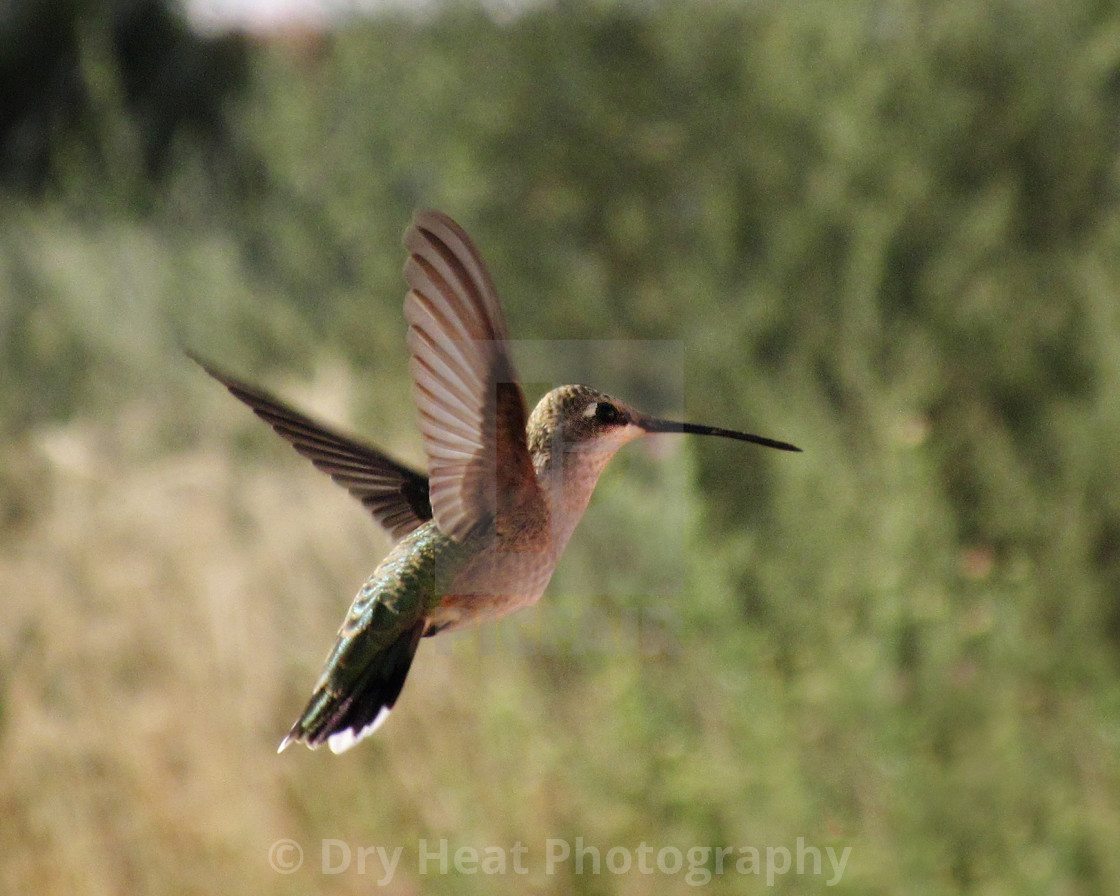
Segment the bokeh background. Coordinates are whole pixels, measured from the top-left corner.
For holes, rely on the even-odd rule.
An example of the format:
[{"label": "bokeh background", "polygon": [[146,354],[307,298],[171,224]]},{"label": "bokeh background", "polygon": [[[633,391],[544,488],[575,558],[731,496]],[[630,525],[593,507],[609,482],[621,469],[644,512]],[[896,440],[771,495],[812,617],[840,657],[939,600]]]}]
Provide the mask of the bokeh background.
[{"label": "bokeh background", "polygon": [[[406,849],[388,893],[695,893],[680,874],[542,874],[540,854],[547,837],[613,846],[852,847],[843,880],[829,889],[825,875],[716,876],[703,892],[1118,894],[1120,884],[1120,8],[1115,3],[952,0],[557,2],[367,10],[261,29],[197,28],[178,7],[151,0],[23,0],[0,11],[0,893],[370,893],[377,870],[322,874],[316,857],[323,838]],[[548,605],[595,636],[537,651],[500,649],[472,634],[424,646],[391,723],[347,756],[274,749],[303,704],[351,596],[388,545],[362,511],[182,356],[185,345],[415,463],[423,462],[406,380],[400,235],[415,206],[439,206],[459,219],[485,250],[519,340],[661,340],[680,346],[683,413],[695,420],[750,429],[803,445],[796,458],[708,439],[631,449],[612,466],[554,581]],[[468,847],[528,845],[530,875],[418,874],[419,838]],[[272,870],[268,850],[281,837],[301,843],[308,861],[290,876]],[[672,620],[664,649],[636,649],[634,626],[650,616]],[[632,398],[651,374],[619,363],[608,386]],[[650,587],[667,552],[680,567],[673,589]],[[681,500],[671,513],[652,495],[668,480]]]}]

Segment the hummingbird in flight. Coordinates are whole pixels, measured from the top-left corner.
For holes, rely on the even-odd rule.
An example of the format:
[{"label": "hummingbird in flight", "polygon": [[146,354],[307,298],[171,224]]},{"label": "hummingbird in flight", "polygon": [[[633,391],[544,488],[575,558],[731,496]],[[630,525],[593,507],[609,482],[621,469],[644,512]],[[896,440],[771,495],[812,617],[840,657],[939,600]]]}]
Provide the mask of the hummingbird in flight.
[{"label": "hummingbird in flight", "polygon": [[535,603],[542,595],[607,463],[623,445],[650,433],[687,433],[718,436],[788,451],[801,450],[790,444],[746,433],[653,417],[586,385],[564,385],[545,394],[530,415],[507,345],[507,324],[493,282],[478,250],[458,223],[438,211],[418,211],[406,233],[404,277],[409,288],[404,304],[413,392],[428,467],[426,476],[358,439],[323,424],[195,357],[197,362],[303,455],[361,502],[396,543],[354,598],[307,706],[279,747],[302,741],[313,749],[325,742],[338,754],[377,730],[397,702],[421,639],[497,618]]}]

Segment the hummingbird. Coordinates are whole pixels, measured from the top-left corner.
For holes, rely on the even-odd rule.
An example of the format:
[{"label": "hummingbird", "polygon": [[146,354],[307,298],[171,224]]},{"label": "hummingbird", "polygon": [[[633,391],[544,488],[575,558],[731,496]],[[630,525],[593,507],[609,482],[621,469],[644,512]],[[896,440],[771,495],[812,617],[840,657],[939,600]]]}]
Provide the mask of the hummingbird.
[{"label": "hummingbird", "polygon": [[443,212],[418,210],[405,236],[407,293],[404,305],[413,394],[427,463],[427,476],[366,443],[321,423],[197,357],[190,356],[304,456],[358,499],[396,543],[361,587],[342,624],[306,708],[281,743],[278,753],[295,741],[341,753],[376,731],[396,704],[422,638],[495,619],[535,603],[543,593],[608,461],[623,445],[651,433],[686,433],[724,437],[787,451],[801,450],[788,443],[738,431],[657,418],[586,385],[565,385],[547,392],[530,414],[509,352],[507,324],[494,284],[480,254],[464,230]]}]

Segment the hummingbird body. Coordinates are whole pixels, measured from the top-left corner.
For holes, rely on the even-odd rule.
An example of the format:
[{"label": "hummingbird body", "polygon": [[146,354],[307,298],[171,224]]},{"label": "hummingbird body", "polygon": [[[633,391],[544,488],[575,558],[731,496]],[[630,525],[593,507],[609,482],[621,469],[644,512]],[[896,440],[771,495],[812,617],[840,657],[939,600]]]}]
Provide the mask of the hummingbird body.
[{"label": "hummingbird body", "polygon": [[[410,660],[421,638],[497,619],[535,603],[543,594],[572,533],[587,506],[601,472],[618,447],[641,434],[620,432],[595,450],[584,443],[566,447],[560,430],[564,400],[609,398],[585,386],[565,386],[546,394],[528,420],[528,439],[535,475],[549,505],[548,526],[543,518],[531,515],[515,520],[509,530],[500,534],[491,525],[460,543],[443,534],[435,522],[427,522],[398,542],[361,588],[342,625],[308,707],[298,724],[300,735],[307,740],[345,720],[348,696],[403,687],[404,656]],[[349,729],[327,737],[331,748],[340,753],[379,725],[385,716],[378,712],[367,725],[369,732],[360,729],[351,738]],[[381,678],[362,679],[373,665],[386,669]]]},{"label": "hummingbird body", "polygon": [[199,361],[202,366],[318,467],[352,492],[397,541],[354,599],[305,711],[279,746],[302,740],[313,748],[325,742],[339,753],[377,729],[396,703],[421,638],[494,619],[535,603],[542,595],[608,461],[626,443],[652,432],[683,432],[716,435],[796,452],[792,445],[744,433],[653,418],[585,385],[562,386],[547,393],[529,416],[508,351],[504,314],[481,256],[459,226],[439,212],[418,212],[404,242],[410,253],[404,274],[410,288],[405,304],[414,391],[429,469],[426,477],[368,445],[301,414],[271,396]]}]

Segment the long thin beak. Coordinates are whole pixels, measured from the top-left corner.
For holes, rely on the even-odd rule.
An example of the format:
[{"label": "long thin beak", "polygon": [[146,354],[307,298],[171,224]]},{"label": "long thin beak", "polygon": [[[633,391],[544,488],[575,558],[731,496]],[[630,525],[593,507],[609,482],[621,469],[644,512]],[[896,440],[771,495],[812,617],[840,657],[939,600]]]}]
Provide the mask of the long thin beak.
[{"label": "long thin beak", "polygon": [[739,432],[710,426],[665,420],[642,415],[633,422],[648,433],[682,433],[718,436],[752,443],[780,450],[800,452],[800,448],[788,443],[752,434]]}]

